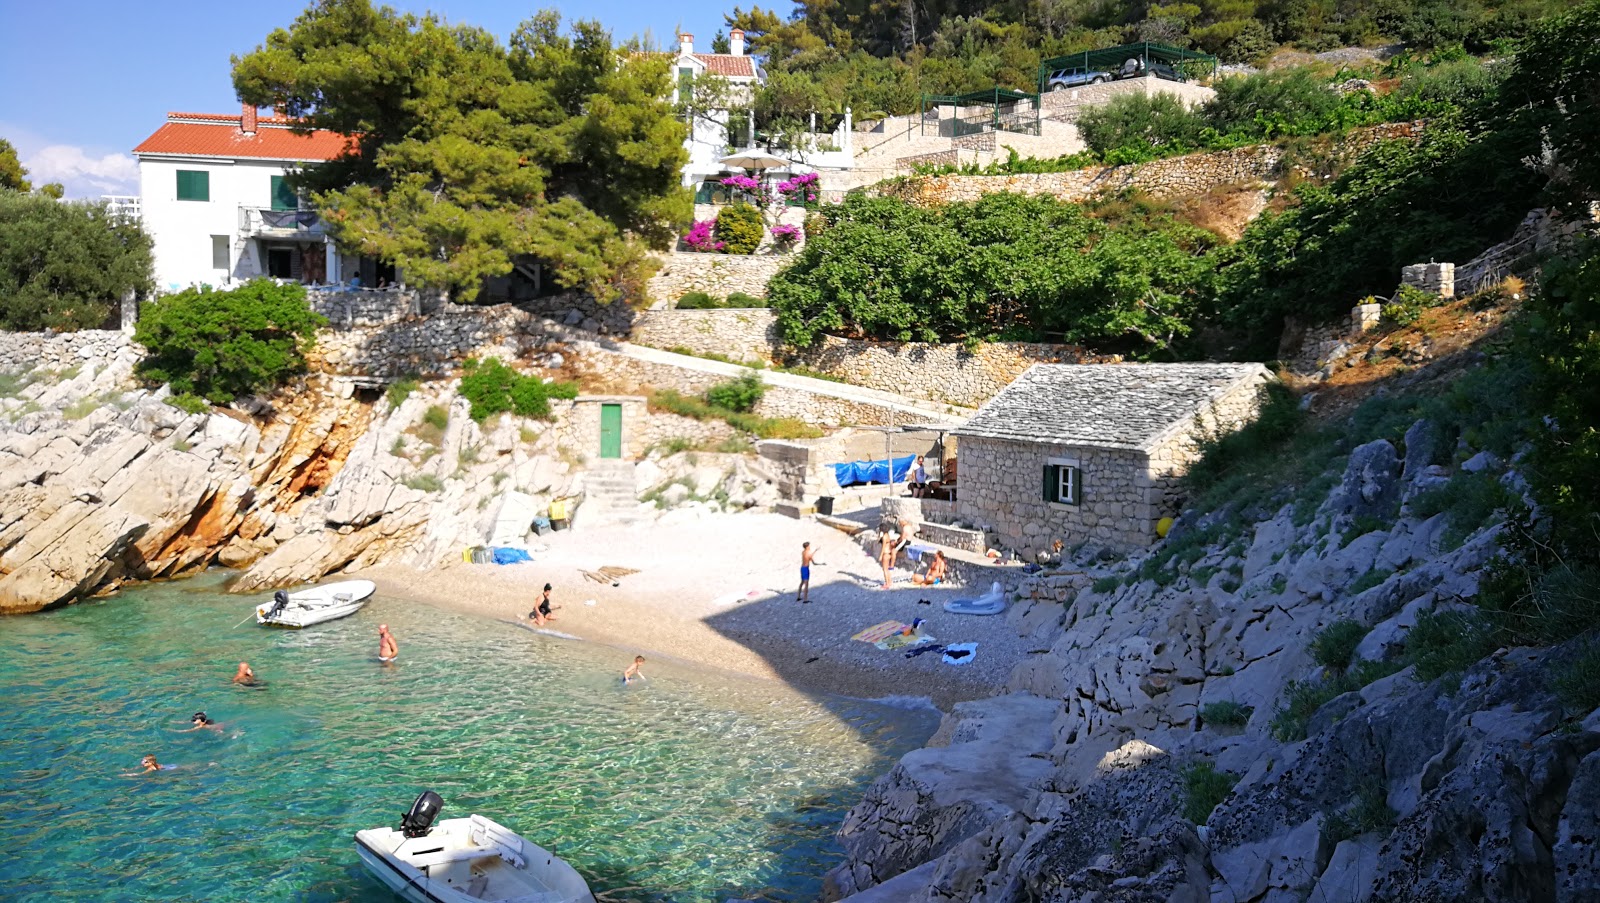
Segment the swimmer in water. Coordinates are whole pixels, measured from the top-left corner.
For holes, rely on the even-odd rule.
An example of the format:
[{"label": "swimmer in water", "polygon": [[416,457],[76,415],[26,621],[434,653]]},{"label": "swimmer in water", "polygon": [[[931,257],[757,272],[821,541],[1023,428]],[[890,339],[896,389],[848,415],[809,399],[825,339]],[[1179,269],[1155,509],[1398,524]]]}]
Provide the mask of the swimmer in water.
[{"label": "swimmer in water", "polygon": [[178,731],[179,732],[190,732],[198,730],[207,729],[222,732],[223,728],[221,724],[211,719],[202,711],[195,713],[191,719],[191,727]]},{"label": "swimmer in water", "polygon": [[161,765],[154,755],[145,755],[141,760],[140,764],[141,770],[133,773],[123,773],[123,776],[130,777],[135,777],[156,772],[175,769],[178,766],[170,765]]},{"label": "swimmer in water", "polygon": [[398,656],[398,644],[390,632],[386,624],[380,624],[378,631],[380,638],[379,661],[387,664],[396,660]]},{"label": "swimmer in water", "polygon": [[645,662],[644,656],[636,656],[632,664],[624,671],[624,684],[630,684],[636,678],[642,681],[647,679],[642,673],[641,667]]},{"label": "swimmer in water", "polygon": [[264,687],[265,683],[258,680],[247,662],[240,662],[231,682],[241,686],[252,688]]}]

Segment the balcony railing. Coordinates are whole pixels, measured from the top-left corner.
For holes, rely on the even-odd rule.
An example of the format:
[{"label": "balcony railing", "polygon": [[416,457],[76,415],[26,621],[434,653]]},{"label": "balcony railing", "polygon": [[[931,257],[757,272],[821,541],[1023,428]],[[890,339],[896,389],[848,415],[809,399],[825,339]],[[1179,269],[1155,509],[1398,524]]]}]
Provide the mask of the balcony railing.
[{"label": "balcony railing", "polygon": [[240,231],[243,235],[293,238],[306,237],[320,237],[326,234],[325,226],[315,212],[310,210],[279,210],[270,208],[240,206]]}]

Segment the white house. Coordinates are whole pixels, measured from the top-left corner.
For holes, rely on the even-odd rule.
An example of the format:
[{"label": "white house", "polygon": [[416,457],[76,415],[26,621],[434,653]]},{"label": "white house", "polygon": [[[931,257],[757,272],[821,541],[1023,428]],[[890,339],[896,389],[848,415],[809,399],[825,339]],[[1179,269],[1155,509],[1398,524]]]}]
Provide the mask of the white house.
[{"label": "white house", "polygon": [[304,166],[330,161],[345,153],[348,137],[325,129],[297,135],[286,118],[258,117],[256,109],[246,105],[238,115],[169,112],[166,123],[133,150],[140,164],[140,215],[153,240],[157,289],[167,292],[198,284],[224,285],[262,275],[314,284],[347,281],[358,274],[355,258],[343,262],[319,219],[284,181],[284,176]]}]

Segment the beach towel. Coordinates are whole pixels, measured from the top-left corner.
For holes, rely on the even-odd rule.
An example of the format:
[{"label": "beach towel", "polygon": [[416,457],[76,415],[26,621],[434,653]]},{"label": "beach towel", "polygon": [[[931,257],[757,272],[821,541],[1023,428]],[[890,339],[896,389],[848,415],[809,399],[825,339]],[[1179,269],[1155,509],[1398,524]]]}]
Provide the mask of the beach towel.
[{"label": "beach towel", "polygon": [[935,638],[929,635],[896,633],[874,644],[878,648],[888,651],[892,651],[918,644],[932,642]]},{"label": "beach towel", "polygon": [[960,643],[947,645],[942,659],[946,664],[957,665],[963,665],[971,662],[975,655],[978,643]]},{"label": "beach towel", "polygon": [[492,551],[492,559],[495,564],[502,565],[532,561],[531,557],[524,549],[509,547],[495,547]]},{"label": "beach towel", "polygon": [[852,640],[876,644],[890,636],[897,634],[910,626],[898,621],[892,620],[879,623],[863,630],[852,636]]}]

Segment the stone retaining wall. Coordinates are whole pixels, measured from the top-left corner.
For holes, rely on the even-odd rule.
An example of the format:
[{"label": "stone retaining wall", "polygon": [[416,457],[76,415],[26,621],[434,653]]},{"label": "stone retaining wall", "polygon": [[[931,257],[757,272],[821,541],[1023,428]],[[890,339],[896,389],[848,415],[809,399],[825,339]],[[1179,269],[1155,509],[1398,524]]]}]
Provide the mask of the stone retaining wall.
[{"label": "stone retaining wall", "polygon": [[437,375],[453,372],[468,357],[496,356],[507,359],[520,357],[542,344],[537,318],[508,304],[480,307],[448,304],[432,316],[390,322],[380,326],[338,330],[322,330],[309,359],[312,368],[343,375],[391,378],[406,374]]},{"label": "stone retaining wall", "polygon": [[390,288],[386,289],[311,289],[306,292],[310,308],[328,318],[330,329],[346,329],[382,326],[409,318],[438,311],[444,303],[440,295],[415,289]]},{"label": "stone retaining wall", "polygon": [[725,253],[674,252],[664,256],[661,269],[647,281],[647,294],[652,301],[673,304],[686,293],[700,290],[719,300],[734,292],[742,292],[758,297],[765,297],[767,281],[793,259],[791,254],[730,255]]},{"label": "stone retaining wall", "polygon": [[663,310],[642,312],[634,320],[630,339],[635,343],[665,350],[686,348],[697,354],[715,353],[736,361],[772,361],[781,345],[775,314],[767,308],[714,310]]},{"label": "stone retaining wall", "polygon": [[960,344],[870,342],[827,337],[817,346],[799,351],[782,347],[775,313],[767,309],[740,310],[693,310],[651,311],[640,314],[635,321],[631,338],[635,343],[666,350],[684,347],[697,354],[715,353],[735,360],[781,360],[786,366],[800,366],[853,384],[919,399],[968,407],[980,406],[1034,363],[1090,363],[1119,361],[1117,356],[1096,356],[1077,346],[1035,343],[988,343],[970,349]]},{"label": "stone retaining wall", "polygon": [[[1059,173],[976,176],[949,175],[910,179],[877,187],[877,192],[923,206],[972,201],[989,194],[1006,193],[1054,197],[1060,200],[1078,202],[1093,196],[1135,189],[1157,198],[1199,194],[1216,187],[1274,179],[1280,174],[1285,152],[1277,145],[1259,145],[1212,153],[1196,154],[1119,167],[1098,167]],[[1347,157],[1381,140],[1416,137],[1420,132],[1420,123],[1393,123],[1357,130],[1340,142],[1339,154]]]},{"label": "stone retaining wall", "polygon": [[[575,351],[574,366],[595,380],[616,390],[638,391],[671,389],[686,395],[698,395],[728,378],[722,375],[645,360],[596,348]],[[763,417],[792,418],[814,426],[835,427],[854,424],[865,425],[903,425],[907,420],[906,411],[863,400],[840,398],[768,383],[764,396],[753,413]]]},{"label": "stone retaining wall", "polygon": [[125,349],[133,344],[131,337],[120,330],[84,330],[68,333],[22,332],[0,332],[0,373],[17,374],[35,370],[66,371],[91,363],[99,367],[114,359]]}]

